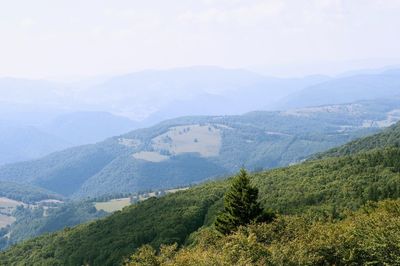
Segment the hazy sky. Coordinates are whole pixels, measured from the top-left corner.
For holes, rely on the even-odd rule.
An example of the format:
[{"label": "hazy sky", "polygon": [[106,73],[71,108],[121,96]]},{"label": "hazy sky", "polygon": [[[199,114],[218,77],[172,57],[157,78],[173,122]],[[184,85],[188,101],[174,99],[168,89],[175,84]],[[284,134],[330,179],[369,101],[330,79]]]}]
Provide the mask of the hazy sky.
[{"label": "hazy sky", "polygon": [[120,73],[150,68],[164,68],[193,65],[215,65],[230,67],[296,65],[366,59],[392,63],[400,62],[400,28],[400,0],[106,0],[0,0],[0,76],[14,76],[38,78],[45,77],[66,77]]}]

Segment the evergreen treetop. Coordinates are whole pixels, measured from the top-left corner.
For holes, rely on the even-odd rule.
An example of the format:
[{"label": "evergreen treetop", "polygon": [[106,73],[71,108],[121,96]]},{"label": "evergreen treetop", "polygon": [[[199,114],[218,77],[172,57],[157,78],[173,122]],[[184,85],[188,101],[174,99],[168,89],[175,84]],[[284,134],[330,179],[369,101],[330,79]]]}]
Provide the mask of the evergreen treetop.
[{"label": "evergreen treetop", "polygon": [[224,210],[217,218],[215,224],[217,230],[225,235],[230,233],[240,226],[248,224],[254,221],[262,221],[260,220],[268,221],[274,217],[270,214],[265,214],[258,201],[258,188],[251,186],[249,176],[245,169],[241,169],[238,175],[234,178],[231,186],[225,195],[224,200]]}]

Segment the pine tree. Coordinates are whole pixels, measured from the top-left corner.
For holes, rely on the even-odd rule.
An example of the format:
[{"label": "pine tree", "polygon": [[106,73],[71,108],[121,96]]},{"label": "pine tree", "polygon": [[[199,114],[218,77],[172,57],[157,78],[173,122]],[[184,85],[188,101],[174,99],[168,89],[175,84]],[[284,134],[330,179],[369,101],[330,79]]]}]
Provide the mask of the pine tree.
[{"label": "pine tree", "polygon": [[238,175],[234,179],[230,188],[225,195],[224,200],[224,211],[218,215],[215,224],[216,229],[223,234],[229,234],[240,226],[248,224],[254,221],[261,221],[265,222],[273,220],[274,215],[264,212],[257,200],[258,198],[258,189],[250,185],[250,180],[245,169],[241,169]]}]

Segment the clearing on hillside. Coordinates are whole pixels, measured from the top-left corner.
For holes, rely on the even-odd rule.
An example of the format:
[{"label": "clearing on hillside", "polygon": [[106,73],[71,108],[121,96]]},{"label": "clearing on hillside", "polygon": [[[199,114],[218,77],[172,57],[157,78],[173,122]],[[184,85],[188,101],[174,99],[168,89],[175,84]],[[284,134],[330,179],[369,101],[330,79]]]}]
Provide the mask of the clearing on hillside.
[{"label": "clearing on hillside", "polygon": [[199,153],[201,156],[206,157],[218,156],[221,148],[221,130],[217,127],[213,125],[197,125],[190,125],[171,127],[169,131],[156,137],[152,141],[152,145],[155,150],[162,151],[166,151],[173,155],[185,153]]}]

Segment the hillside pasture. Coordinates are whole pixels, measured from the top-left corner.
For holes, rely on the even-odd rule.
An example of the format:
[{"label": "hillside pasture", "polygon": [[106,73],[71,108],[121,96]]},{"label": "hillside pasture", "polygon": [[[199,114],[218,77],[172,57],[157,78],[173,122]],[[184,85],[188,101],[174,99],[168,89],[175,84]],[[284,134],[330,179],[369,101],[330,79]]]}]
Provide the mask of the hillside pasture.
[{"label": "hillside pasture", "polygon": [[205,125],[193,124],[195,125],[190,125],[171,127],[167,132],[156,137],[152,141],[152,145],[155,150],[162,150],[167,151],[171,154],[174,155],[186,153],[197,153],[204,157],[218,156],[220,151],[222,138],[220,129],[211,125]]}]

